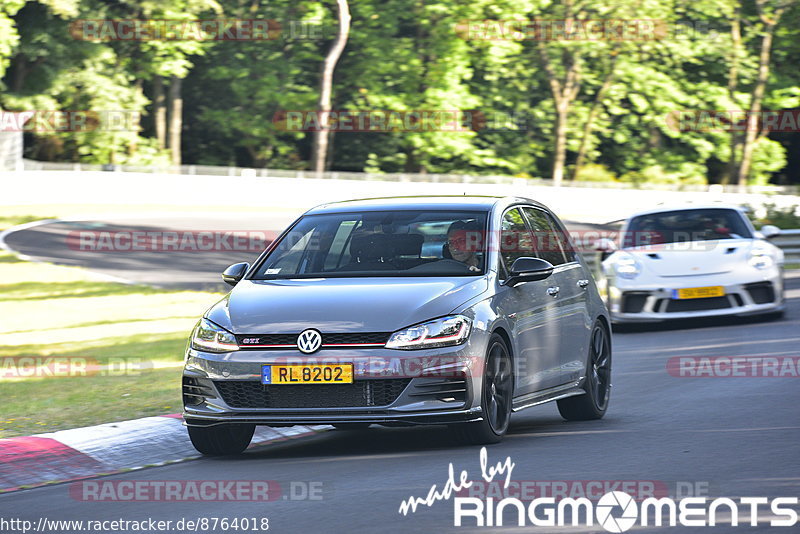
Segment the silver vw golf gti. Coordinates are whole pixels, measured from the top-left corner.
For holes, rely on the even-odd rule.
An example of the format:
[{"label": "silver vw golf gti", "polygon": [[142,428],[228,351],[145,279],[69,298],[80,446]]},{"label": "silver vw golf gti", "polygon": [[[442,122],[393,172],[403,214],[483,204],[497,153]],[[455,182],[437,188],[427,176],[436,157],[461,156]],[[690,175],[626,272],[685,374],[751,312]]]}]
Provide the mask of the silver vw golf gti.
[{"label": "silver vw golf gti", "polygon": [[543,205],[525,198],[463,197],[386,198],[332,203],[310,209],[281,234],[253,264],[233,264],[221,276],[235,288],[203,315],[190,336],[183,375],[184,417],[192,443],[204,455],[237,454],[248,447],[256,425],[332,424],[336,428],[430,424],[450,425],[463,441],[481,444],[499,442],[508,429],[512,412],[554,400],[563,418],[570,420],[599,419],[607,412],[611,383],[611,341],[608,314],[587,266],[572,245],[560,220]]}]

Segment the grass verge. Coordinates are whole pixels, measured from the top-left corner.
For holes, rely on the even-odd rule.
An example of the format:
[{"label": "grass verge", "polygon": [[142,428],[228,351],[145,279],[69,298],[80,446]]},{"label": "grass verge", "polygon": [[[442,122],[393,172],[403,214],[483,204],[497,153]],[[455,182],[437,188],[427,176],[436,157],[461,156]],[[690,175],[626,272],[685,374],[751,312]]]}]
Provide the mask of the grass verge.
[{"label": "grass verge", "polygon": [[[80,268],[22,261],[12,253],[0,251],[0,373],[0,396],[3,406],[0,422],[0,438],[38,433],[179,411],[181,407],[180,390],[181,364],[187,336],[199,316],[222,296],[218,293],[169,290],[107,282]],[[35,216],[4,214],[0,219],[0,229],[42,218]]]}]

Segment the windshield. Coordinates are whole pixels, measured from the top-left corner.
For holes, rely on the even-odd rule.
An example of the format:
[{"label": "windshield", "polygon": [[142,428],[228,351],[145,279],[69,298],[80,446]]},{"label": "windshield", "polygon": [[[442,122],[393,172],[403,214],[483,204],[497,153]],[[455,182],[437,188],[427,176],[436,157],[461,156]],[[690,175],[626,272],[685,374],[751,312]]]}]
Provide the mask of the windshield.
[{"label": "windshield", "polygon": [[631,219],[623,238],[622,247],[627,248],[658,244],[743,238],[752,238],[752,235],[744,219],[738,211],[730,209],[713,208],[707,209],[665,211],[638,216]]},{"label": "windshield", "polygon": [[252,278],[257,279],[399,276],[471,276],[483,274],[485,267],[486,212],[397,210],[392,211],[326,214],[305,216],[285,235],[260,265]]}]

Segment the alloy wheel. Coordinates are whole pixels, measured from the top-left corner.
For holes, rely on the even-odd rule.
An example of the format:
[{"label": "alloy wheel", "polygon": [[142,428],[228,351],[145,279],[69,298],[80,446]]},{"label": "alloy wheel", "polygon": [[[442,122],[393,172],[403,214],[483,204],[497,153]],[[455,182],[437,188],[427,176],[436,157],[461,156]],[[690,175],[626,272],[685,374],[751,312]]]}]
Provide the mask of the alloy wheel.
[{"label": "alloy wheel", "polygon": [[510,357],[506,348],[501,342],[495,342],[490,349],[487,360],[487,366],[483,394],[487,420],[493,431],[497,434],[501,434],[505,432],[509,424],[510,418],[513,383]]},{"label": "alloy wheel", "polygon": [[607,407],[610,386],[611,364],[611,353],[607,335],[605,329],[599,325],[596,325],[592,333],[591,342],[591,354],[589,374],[590,386],[598,410],[603,410]]}]

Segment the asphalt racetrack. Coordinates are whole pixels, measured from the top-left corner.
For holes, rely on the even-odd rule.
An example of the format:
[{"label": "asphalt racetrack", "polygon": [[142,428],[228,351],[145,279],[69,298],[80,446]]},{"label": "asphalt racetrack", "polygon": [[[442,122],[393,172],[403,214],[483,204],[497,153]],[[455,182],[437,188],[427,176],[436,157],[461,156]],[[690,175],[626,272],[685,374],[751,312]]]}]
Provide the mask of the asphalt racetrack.
[{"label": "asphalt racetrack", "polygon": [[[230,288],[221,281],[220,274],[228,265],[242,261],[253,261],[263,249],[265,244],[275,237],[302,213],[283,212],[279,214],[235,213],[160,215],[147,214],[122,216],[106,219],[52,221],[11,232],[4,239],[7,246],[31,259],[81,267],[126,281],[163,287],[225,291]],[[586,230],[611,231],[613,227],[581,223],[567,223],[571,232]],[[135,236],[143,238],[140,242],[133,242]]]},{"label": "asphalt racetrack", "polygon": [[[787,273],[787,313],[781,320],[723,319],[625,329],[614,333],[613,391],[608,415],[601,421],[568,423],[562,420],[553,403],[514,414],[508,436],[501,444],[487,447],[490,465],[509,457],[515,464],[509,479],[524,486],[539,481],[541,489],[588,487],[590,481],[611,484],[607,489],[660,490],[669,496],[788,497],[800,496],[800,379],[797,374],[778,377],[728,376],[683,376],[675,370],[676,357],[793,357],[797,361],[800,338],[800,275]],[[268,518],[270,533],[535,532],[607,532],[599,524],[558,528],[516,526],[514,513],[504,527],[475,528],[475,519],[468,519],[463,527],[454,527],[454,504],[451,496],[404,516],[398,512],[402,501],[412,496],[424,498],[434,483],[440,490],[448,478],[448,465],[480,481],[479,447],[459,445],[446,427],[372,428],[365,430],[333,430],[296,441],[249,451],[241,457],[197,460],[96,479],[100,481],[142,481],[271,480],[280,485],[271,502],[230,501],[190,502],[165,500],[92,502],[71,491],[69,483],[0,495],[1,514],[31,520],[156,520],[173,521],[209,518]],[[60,222],[9,235],[7,244],[29,256],[79,265],[138,281],[180,285],[215,283],[226,264],[253,259],[257,254],[188,253],[162,261],[163,254],[107,255],[81,253],[58,244],[65,232],[76,229]],[[761,506],[757,526],[731,527],[729,514],[719,513],[719,528],[634,526],[632,532],[797,532],[793,528],[769,528],[771,511]],[[267,218],[250,227],[223,219],[206,220],[204,228],[222,226],[242,230],[282,227],[290,218]],[[141,226],[198,229],[199,220],[138,221]],[[116,221],[121,228],[136,221]],[[476,497],[486,497],[476,485]],[[612,486],[626,480],[627,486]]]}]

